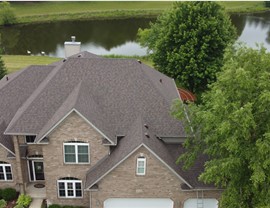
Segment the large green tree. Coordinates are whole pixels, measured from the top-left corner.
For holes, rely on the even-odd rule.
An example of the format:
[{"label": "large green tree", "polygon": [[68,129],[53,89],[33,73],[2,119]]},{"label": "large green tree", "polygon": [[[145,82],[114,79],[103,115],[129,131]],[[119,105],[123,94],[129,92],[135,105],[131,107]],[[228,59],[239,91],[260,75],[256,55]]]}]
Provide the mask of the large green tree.
[{"label": "large green tree", "polygon": [[236,31],[224,10],[220,5],[214,2],[176,2],[171,9],[160,15],[155,23],[151,23],[150,29],[138,30],[138,40],[142,46],[148,47],[150,53],[156,68],[167,75],[175,79],[183,86],[196,93],[200,93],[206,89],[208,84],[216,80],[216,73],[221,69],[224,50],[227,46],[235,40],[236,36]]},{"label": "large green tree", "polygon": [[4,1],[0,3],[0,24],[3,25],[11,25],[16,23],[17,21],[17,19],[12,8],[11,7],[9,2],[5,1]]},{"label": "large green tree", "polygon": [[191,137],[186,141],[185,145],[187,149],[186,153],[180,157],[180,160],[185,162],[188,167],[200,153],[209,155],[209,160],[205,165],[205,169],[199,178],[206,183],[213,183],[218,187],[225,189],[222,196],[220,204],[220,208],[255,208],[270,207],[270,54],[263,48],[256,50],[241,46],[236,48],[229,48],[225,56],[223,70],[217,75],[217,81],[210,86],[210,90],[202,95],[202,103],[199,105],[191,104],[188,108],[178,101],[174,106],[173,114],[177,117],[186,120],[186,126],[192,125],[192,129],[188,128]]},{"label": "large green tree", "polygon": [[2,59],[1,54],[0,57],[0,81],[7,73],[7,71],[3,60]]}]

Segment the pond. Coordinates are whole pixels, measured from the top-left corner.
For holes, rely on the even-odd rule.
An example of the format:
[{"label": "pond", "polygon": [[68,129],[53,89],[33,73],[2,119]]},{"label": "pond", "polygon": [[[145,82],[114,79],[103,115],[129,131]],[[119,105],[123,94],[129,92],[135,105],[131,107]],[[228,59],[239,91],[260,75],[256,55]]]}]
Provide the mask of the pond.
[{"label": "pond", "polygon": [[[0,28],[0,32],[2,37],[2,43],[5,54],[14,54],[26,55],[28,50],[32,52],[35,55],[39,55],[43,51],[50,56],[64,57],[64,42],[69,41],[71,36],[75,34],[77,41],[82,42],[82,49],[100,55],[110,54],[127,55],[146,55],[146,48],[141,48],[137,42],[136,44],[136,35],[139,28],[145,28],[149,27],[149,22],[155,19],[137,18],[136,19],[114,20],[76,21],[49,23],[23,25],[19,25],[10,27],[4,27]],[[266,13],[252,14],[235,14],[231,15],[232,23],[236,26],[238,35],[238,40],[246,43],[252,47],[256,47],[256,43],[263,43],[266,48],[270,51],[270,12],[264,12]]]}]

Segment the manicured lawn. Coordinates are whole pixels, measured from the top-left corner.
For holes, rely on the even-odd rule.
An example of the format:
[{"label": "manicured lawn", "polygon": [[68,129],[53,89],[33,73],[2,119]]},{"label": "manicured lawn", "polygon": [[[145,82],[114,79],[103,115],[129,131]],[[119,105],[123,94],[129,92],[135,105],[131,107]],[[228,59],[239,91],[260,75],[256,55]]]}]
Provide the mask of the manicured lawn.
[{"label": "manicured lawn", "polygon": [[18,19],[20,23],[40,22],[47,21],[64,20],[87,19],[112,19],[116,18],[137,17],[143,17],[156,16],[162,12],[163,10],[171,7],[172,3],[171,1],[157,2],[120,2],[108,1],[104,2],[100,1],[92,2],[84,1],[86,2],[60,2],[17,2],[11,4]]},{"label": "manicured lawn", "polygon": [[256,12],[260,11],[269,10],[269,8],[266,8],[265,5],[264,1],[219,1],[220,4],[225,7],[226,11],[234,13],[241,12]]},{"label": "manicured lawn", "polygon": [[[3,55],[2,57],[8,70],[8,73],[11,73],[23,68],[24,68],[30,65],[45,65],[50,64],[57,61],[61,60],[61,58],[50,57],[46,56],[34,56],[16,55]],[[150,66],[154,65],[153,64],[151,60],[147,57],[136,57],[118,56],[110,55],[112,56],[107,56],[105,57],[114,58],[129,58],[138,59],[142,61],[144,63]]]},{"label": "manicured lawn", "polygon": [[[85,1],[75,2],[77,1],[69,2],[60,1],[56,2],[32,2],[12,2],[11,4],[17,17],[20,23],[43,22],[47,22],[59,20],[98,19],[130,18],[131,17],[153,17],[158,15],[165,10],[170,8],[174,2],[170,1],[116,1],[97,1],[93,2]],[[265,6],[263,1],[234,2],[230,1],[218,2],[225,7],[228,12],[251,12],[256,11],[269,10]]]},{"label": "manicured lawn", "polygon": [[3,55],[2,57],[8,70],[8,73],[11,73],[23,68],[24,68],[30,65],[46,65],[57,61],[61,59],[59,58],[44,56],[32,56],[14,55]]}]

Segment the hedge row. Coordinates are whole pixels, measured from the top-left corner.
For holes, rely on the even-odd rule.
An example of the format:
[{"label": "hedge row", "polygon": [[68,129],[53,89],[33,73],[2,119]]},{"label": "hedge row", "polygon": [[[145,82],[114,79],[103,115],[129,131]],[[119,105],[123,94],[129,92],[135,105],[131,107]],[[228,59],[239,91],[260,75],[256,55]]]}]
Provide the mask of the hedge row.
[{"label": "hedge row", "polygon": [[10,201],[16,199],[18,195],[17,194],[16,190],[12,188],[6,188],[1,190],[0,188],[0,199],[4,199],[6,201]]}]

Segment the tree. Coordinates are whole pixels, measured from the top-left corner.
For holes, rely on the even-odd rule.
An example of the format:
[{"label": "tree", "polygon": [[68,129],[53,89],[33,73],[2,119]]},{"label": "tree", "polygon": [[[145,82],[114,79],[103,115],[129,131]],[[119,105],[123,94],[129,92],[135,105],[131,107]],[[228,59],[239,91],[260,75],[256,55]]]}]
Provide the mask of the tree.
[{"label": "tree", "polygon": [[1,54],[2,50],[1,43],[1,34],[0,36],[0,81],[7,73],[7,71],[3,60],[2,59]]},{"label": "tree", "polygon": [[[173,113],[178,118],[182,118],[186,122],[186,126],[192,125],[192,129],[188,128],[191,136],[184,144],[188,151],[180,157],[178,161],[185,161],[186,167],[192,164],[192,163],[199,154],[207,154],[210,160],[205,163],[205,170],[198,178],[206,183],[214,183],[217,187],[224,188],[220,204],[220,208],[269,208],[270,202],[270,112],[270,54],[263,48],[256,50],[241,46],[237,48],[231,48],[226,52],[223,69],[217,76],[217,81],[209,86],[210,90],[202,95],[202,104],[199,105],[191,104],[188,109],[183,110],[183,105],[179,101],[175,103]],[[189,119],[184,116],[189,114]]]},{"label": "tree", "polygon": [[7,73],[7,71],[3,60],[2,59],[1,55],[0,58],[0,81]]},{"label": "tree", "polygon": [[212,83],[216,78],[216,73],[221,69],[224,50],[227,46],[235,40],[236,36],[236,30],[232,25],[230,20],[220,5],[214,2],[176,2],[172,9],[159,16],[156,22],[150,24],[150,29],[139,29],[138,34],[138,40],[141,45],[148,48],[153,60],[155,66],[158,70],[175,79],[184,87],[198,94],[199,94],[207,88],[207,84]]},{"label": "tree", "polygon": [[10,7],[10,3],[5,1],[0,3],[0,21],[1,25],[11,25],[16,23],[17,21],[17,20],[12,8]]}]

